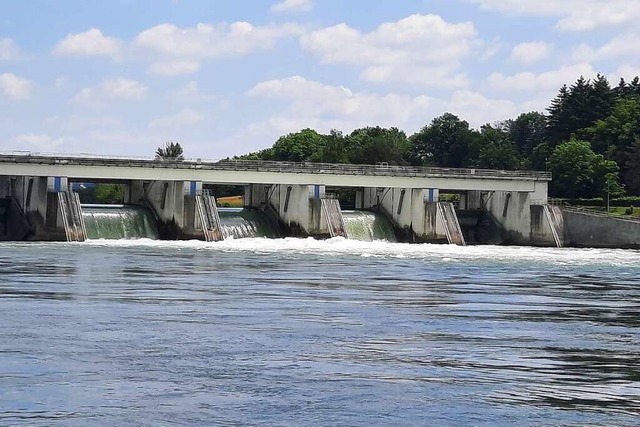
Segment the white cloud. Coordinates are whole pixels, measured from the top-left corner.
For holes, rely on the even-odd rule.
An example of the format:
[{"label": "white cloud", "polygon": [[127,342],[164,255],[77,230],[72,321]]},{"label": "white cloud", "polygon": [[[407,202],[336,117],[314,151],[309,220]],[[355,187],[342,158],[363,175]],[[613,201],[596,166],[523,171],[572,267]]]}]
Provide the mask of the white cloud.
[{"label": "white cloud", "polygon": [[53,51],[56,55],[85,56],[109,56],[117,60],[122,54],[123,43],[121,40],[103,35],[99,29],[94,28],[82,33],[68,34],[66,38],[57,44]]},{"label": "white cloud", "polygon": [[372,32],[364,33],[345,24],[341,24],[315,31],[301,37],[301,47],[319,57],[323,63],[334,64],[347,64],[365,67],[360,77],[368,81],[380,82],[387,81],[397,81],[425,86],[459,86],[467,84],[464,72],[458,71],[461,61],[472,53],[472,47],[477,43],[475,26],[469,22],[454,24],[447,22],[437,15],[421,15],[415,14],[394,22],[382,24]]},{"label": "white cloud", "polygon": [[536,41],[534,42],[520,43],[513,48],[511,53],[510,60],[527,65],[537,63],[549,57],[553,49],[552,45],[548,43],[540,41]]},{"label": "white cloud", "polygon": [[220,98],[214,95],[203,93],[199,87],[198,82],[191,80],[181,87],[171,92],[170,95],[172,102],[191,105],[198,103],[206,102],[215,100],[220,102]]},{"label": "white cloud", "polygon": [[0,61],[3,61],[19,59],[22,55],[20,48],[15,41],[10,38],[2,38],[0,41]]},{"label": "white cloud", "polygon": [[200,68],[200,63],[193,61],[166,61],[164,62],[155,62],[149,66],[148,71],[151,74],[169,77],[192,74],[198,72]]},{"label": "white cloud", "polygon": [[640,55],[640,35],[634,34],[621,34],[608,42],[597,48],[593,48],[585,44],[582,44],[573,49],[572,58],[576,61],[590,62],[597,61],[633,58]]},{"label": "white cloud", "polygon": [[19,77],[12,73],[4,73],[0,75],[0,92],[4,94],[8,98],[14,100],[25,100],[30,98],[34,85],[31,81],[25,78]]},{"label": "white cloud", "polygon": [[474,126],[479,126],[485,123],[508,118],[520,112],[520,108],[510,101],[490,99],[481,94],[465,90],[453,92],[449,99],[439,99],[424,95],[410,96],[391,93],[379,94],[353,91],[346,87],[326,85],[297,76],[283,79],[266,81],[260,83],[247,92],[247,96],[286,100],[289,106],[262,123],[254,124],[255,128],[265,132],[269,129],[279,134],[295,131],[307,127],[311,127],[321,132],[327,132],[334,128],[349,132],[358,127],[377,125],[389,127],[394,126],[411,133],[426,125],[432,118],[449,111],[468,121]]},{"label": "white cloud", "polygon": [[64,142],[64,138],[53,138],[46,134],[26,134],[17,136],[13,139],[15,143],[21,146],[25,144],[32,146],[40,150],[46,151],[50,151],[63,144]]},{"label": "white cloud", "polygon": [[578,64],[576,65],[563,67],[559,69],[541,73],[525,72],[519,73],[509,76],[499,73],[494,73],[489,76],[488,82],[491,87],[497,90],[507,92],[555,92],[564,84],[571,85],[578,77],[593,78],[598,74],[590,64]]},{"label": "white cloud", "polygon": [[601,0],[562,0],[552,1],[530,0],[469,0],[484,8],[498,11],[509,14],[514,14],[558,17],[557,28],[566,31],[586,31],[604,27],[612,27],[624,24],[634,24],[640,16],[640,11],[637,0],[609,0],[605,2]]},{"label": "white cloud", "polygon": [[175,114],[161,117],[151,121],[148,125],[152,128],[159,127],[176,127],[194,125],[204,120],[204,114],[195,110],[187,108],[182,110]]},{"label": "white cloud", "polygon": [[110,79],[105,80],[96,86],[83,88],[73,99],[74,102],[93,107],[102,107],[109,101],[115,100],[138,101],[145,98],[147,91],[147,87],[138,81],[120,78]]},{"label": "white cloud", "polygon": [[311,10],[313,6],[313,2],[310,0],[285,0],[276,4],[271,7],[271,11],[276,13],[287,12],[303,11],[307,11]]},{"label": "white cloud", "polygon": [[300,26],[293,24],[254,26],[247,22],[237,22],[230,24],[220,24],[216,25],[198,24],[194,27],[183,29],[172,24],[162,24],[143,31],[133,40],[134,45],[140,48],[148,49],[159,54],[198,58],[242,55],[253,51],[273,48],[278,40],[283,38],[300,35],[303,31]]}]

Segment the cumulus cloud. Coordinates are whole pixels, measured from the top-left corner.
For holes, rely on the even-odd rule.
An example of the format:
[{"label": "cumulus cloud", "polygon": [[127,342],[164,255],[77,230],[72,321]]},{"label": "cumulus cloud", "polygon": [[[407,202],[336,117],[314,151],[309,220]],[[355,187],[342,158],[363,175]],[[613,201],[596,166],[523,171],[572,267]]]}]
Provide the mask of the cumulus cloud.
[{"label": "cumulus cloud", "polygon": [[199,71],[200,67],[200,63],[193,61],[166,61],[162,62],[155,62],[149,66],[148,71],[151,74],[168,77],[183,75],[193,74]]},{"label": "cumulus cloud", "polygon": [[620,35],[599,47],[594,48],[586,44],[582,44],[573,49],[572,56],[575,61],[591,62],[596,61],[623,59],[636,57],[640,55],[640,35],[628,33]]},{"label": "cumulus cloud", "polygon": [[105,36],[99,29],[93,28],[85,32],[73,34],[68,34],[62,41],[57,44],[53,50],[54,54],[60,55],[79,56],[109,56],[117,60],[122,53],[123,43],[120,39]]},{"label": "cumulus cloud", "polygon": [[50,151],[63,144],[65,139],[61,138],[53,138],[46,134],[23,134],[13,138],[14,142],[20,146],[26,144],[43,151]]},{"label": "cumulus cloud", "polygon": [[276,4],[271,7],[271,11],[277,13],[288,12],[307,11],[311,10],[313,6],[313,2],[310,0],[285,0]]},{"label": "cumulus cloud", "polygon": [[147,87],[143,84],[137,81],[123,78],[117,78],[115,79],[107,79],[96,86],[83,88],[73,99],[74,102],[93,107],[101,107],[110,101],[116,100],[137,101],[144,99],[147,92]]},{"label": "cumulus cloud", "polygon": [[361,77],[365,80],[375,82],[398,81],[426,86],[459,86],[467,84],[464,73],[458,70],[462,60],[470,55],[473,46],[476,42],[476,31],[472,22],[448,23],[437,15],[421,15],[415,14],[394,22],[382,24],[372,32],[364,33],[345,24],[338,25],[314,31],[301,37],[301,47],[320,58],[321,62],[329,64],[348,64],[364,67]]},{"label": "cumulus cloud", "polygon": [[515,46],[512,50],[510,58],[513,61],[523,64],[528,65],[536,63],[548,58],[551,53],[553,48],[551,44],[539,41],[522,43]]},{"label": "cumulus cloud", "polygon": [[603,27],[611,27],[623,24],[633,24],[640,16],[637,0],[609,0],[605,2],[598,0],[573,0],[551,1],[529,0],[469,0],[486,9],[495,10],[509,14],[514,14],[558,17],[557,28],[566,31],[587,31]]},{"label": "cumulus cloud", "polygon": [[176,127],[194,125],[204,120],[204,114],[198,111],[192,109],[186,108],[175,114],[165,116],[152,120],[149,124],[150,128],[163,127]]},{"label": "cumulus cloud", "polygon": [[524,72],[508,76],[501,73],[494,73],[489,76],[488,82],[491,87],[497,90],[507,92],[551,92],[556,91],[564,84],[571,84],[580,76],[587,78],[593,78],[598,74],[590,64],[576,64],[578,65],[566,66],[559,69],[540,73]]},{"label": "cumulus cloud", "polygon": [[16,42],[10,38],[2,38],[0,41],[0,61],[3,61],[19,59],[22,55],[20,48]]},{"label": "cumulus cloud", "polygon": [[232,56],[242,55],[255,51],[273,48],[279,39],[298,35],[302,33],[302,28],[294,24],[255,26],[247,22],[237,22],[230,24],[209,25],[201,23],[191,28],[181,28],[172,24],[163,24],[155,26],[143,31],[134,39],[133,44],[139,48],[147,49],[158,54],[198,58]]},{"label": "cumulus cloud", "polygon": [[5,97],[12,100],[25,100],[30,98],[34,85],[30,80],[17,76],[12,73],[4,73],[0,75],[0,93],[4,94]]},{"label": "cumulus cloud", "polygon": [[277,113],[265,122],[253,125],[264,129],[269,128],[281,134],[309,127],[325,133],[334,128],[349,132],[356,128],[370,125],[395,126],[410,132],[416,131],[433,118],[447,111],[457,114],[476,126],[486,123],[507,118],[519,112],[518,106],[509,101],[490,99],[481,94],[464,90],[454,91],[449,99],[440,99],[422,95],[410,96],[391,93],[379,94],[353,91],[347,87],[327,85],[298,76],[261,82],[248,91],[247,96],[285,100],[289,103],[285,111]]}]

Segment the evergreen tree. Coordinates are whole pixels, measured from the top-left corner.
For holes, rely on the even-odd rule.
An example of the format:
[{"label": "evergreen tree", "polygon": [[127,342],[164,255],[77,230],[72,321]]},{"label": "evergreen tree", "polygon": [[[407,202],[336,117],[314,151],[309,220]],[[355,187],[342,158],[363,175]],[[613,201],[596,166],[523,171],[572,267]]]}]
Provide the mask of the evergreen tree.
[{"label": "evergreen tree", "polygon": [[547,127],[546,132],[548,141],[551,146],[555,146],[564,141],[568,140],[571,134],[570,126],[568,101],[570,96],[570,92],[566,84],[561,87],[557,96],[552,100],[550,105],[547,109],[548,113],[547,122]]}]

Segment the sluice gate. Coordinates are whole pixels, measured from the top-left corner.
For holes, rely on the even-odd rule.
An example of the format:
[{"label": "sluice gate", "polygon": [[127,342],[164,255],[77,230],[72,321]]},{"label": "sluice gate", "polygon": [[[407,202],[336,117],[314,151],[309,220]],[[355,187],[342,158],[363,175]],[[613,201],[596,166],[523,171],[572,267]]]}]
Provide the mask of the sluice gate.
[{"label": "sluice gate", "polygon": [[546,204],[543,207],[545,216],[549,224],[553,237],[557,247],[559,248],[564,246],[563,235],[564,225],[564,221],[562,211],[559,206],[554,206]]},{"label": "sluice gate", "polygon": [[347,229],[346,229],[344,220],[338,199],[328,198],[322,198],[321,200],[322,214],[327,223],[331,238],[332,237],[340,236],[348,239]]},{"label": "sluice gate", "polygon": [[196,205],[205,239],[207,242],[224,240],[225,237],[218,210],[216,204],[215,197],[206,191],[202,191],[202,195],[196,195],[195,197]]},{"label": "sluice gate", "polygon": [[437,211],[443,222],[446,236],[449,243],[461,246],[465,246],[466,245],[453,203],[447,202],[437,202]]},{"label": "sluice gate", "polygon": [[70,188],[64,188],[57,192],[58,204],[67,242],[76,241],[81,242],[86,240],[86,229],[80,203],[79,195],[71,190]]}]

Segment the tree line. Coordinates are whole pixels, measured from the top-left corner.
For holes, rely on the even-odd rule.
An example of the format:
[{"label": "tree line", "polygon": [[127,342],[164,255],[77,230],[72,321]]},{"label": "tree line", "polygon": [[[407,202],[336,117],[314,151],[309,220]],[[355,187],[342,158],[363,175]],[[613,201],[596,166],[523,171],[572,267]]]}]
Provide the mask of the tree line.
[{"label": "tree line", "polygon": [[328,134],[321,134],[312,129],[306,129],[280,137],[270,148],[238,157],[242,159],[364,164],[386,163],[396,165],[480,168],[512,170],[547,170],[554,174],[549,193],[556,197],[580,198],[612,196],[640,195],[640,80],[637,76],[627,83],[623,78],[614,88],[602,74],[593,79],[579,78],[573,85],[563,85],[544,113],[534,111],[521,114],[515,118],[484,125],[477,129],[471,128],[468,122],[449,112],[435,118],[415,134],[407,136],[405,132],[396,128],[368,127],[357,129],[347,135],[335,129]]}]

